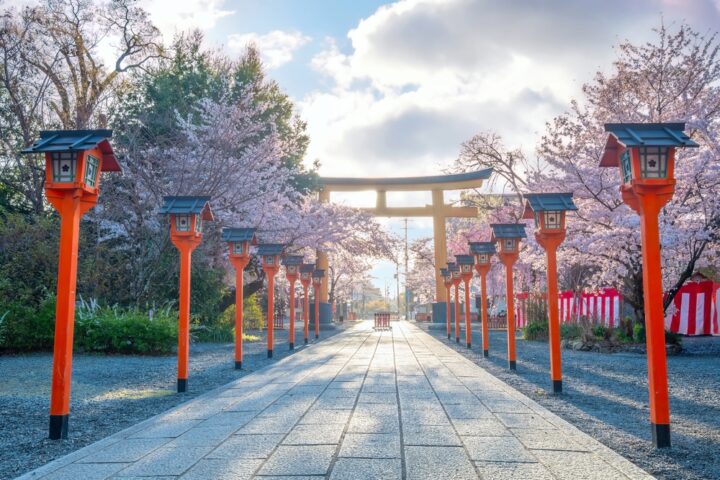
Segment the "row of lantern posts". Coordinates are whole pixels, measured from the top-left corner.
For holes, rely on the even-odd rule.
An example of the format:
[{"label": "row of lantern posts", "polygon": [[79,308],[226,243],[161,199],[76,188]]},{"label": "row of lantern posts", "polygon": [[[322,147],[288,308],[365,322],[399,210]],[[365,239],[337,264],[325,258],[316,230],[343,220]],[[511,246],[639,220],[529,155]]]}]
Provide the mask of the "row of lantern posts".
[{"label": "row of lantern posts", "polygon": [[[624,202],[640,216],[644,303],[646,334],[651,433],[654,446],[658,448],[670,447],[670,416],[665,343],[660,245],[658,218],[661,209],[673,196],[675,185],[674,169],[676,148],[699,146],[685,133],[685,123],[673,123],[617,123],[604,125],[608,136],[599,167],[618,167],[621,181],[620,191]],[[465,287],[465,340],[467,348],[471,348],[471,331],[469,305],[469,284],[473,276],[473,264],[481,280],[481,326],[484,358],[489,356],[486,276],[490,268],[492,255],[497,254],[506,271],[507,358],[509,370],[516,370],[516,358],[513,277],[512,269],[519,256],[520,241],[526,237],[524,223],[509,224],[491,224],[492,233],[491,242],[469,242],[469,255],[456,255],[455,260],[438,269],[446,289],[446,324],[448,340],[452,337],[451,312],[451,292],[454,287],[454,332],[456,344],[460,342],[460,310],[459,287],[461,280]],[[547,259],[548,327],[550,359],[550,376],[553,393],[562,393],[562,363],[561,359],[557,269],[557,250],[566,237],[565,218],[567,211],[577,210],[571,193],[526,193],[523,219],[535,219],[535,239],[545,251]]]},{"label": "row of lantern posts", "polygon": [[[674,170],[676,147],[698,147],[684,132],[685,123],[635,123],[631,124],[606,124],[607,139],[600,167],[619,167],[622,200],[639,214],[641,222],[643,281],[648,367],[648,380],[652,437],[655,447],[670,447],[670,422],[662,297],[662,283],[658,217],[660,210],[673,196],[675,183]],[[97,203],[101,172],[118,172],[120,168],[109,141],[111,130],[41,131],[40,138],[21,153],[44,153],[46,162],[45,195],[61,216],[60,242],[50,415],[50,439],[67,438],[71,384],[73,334],[80,218]],[[469,306],[469,284],[474,264],[481,279],[483,354],[488,355],[488,341],[486,277],[492,255],[497,253],[506,270],[508,366],[516,370],[515,333],[512,268],[518,258],[520,240],[526,237],[523,224],[492,224],[492,242],[474,242],[469,245],[471,255],[458,255],[455,262],[440,270],[447,290],[447,335],[451,337],[450,314],[450,288],[455,288],[455,339],[460,342],[459,283],[465,281],[465,303]],[[527,195],[523,218],[535,218],[535,237],[546,252],[549,320],[550,373],[554,392],[562,392],[556,253],[565,236],[565,212],[576,209],[570,193],[536,193]],[[179,329],[178,342],[178,391],[186,391],[188,375],[191,254],[201,241],[203,221],[213,220],[208,197],[166,197],[161,212],[170,215],[171,238],[180,253]],[[242,367],[242,273],[250,258],[250,248],[255,241],[254,230],[231,228],[222,233],[230,248],[229,256],[236,270],[236,333],[235,366]],[[290,348],[294,348],[294,284],[299,275],[304,291],[304,337],[308,339],[308,289],[311,277],[315,291],[315,335],[319,335],[319,312],[318,293],[323,273],[297,256],[287,256],[284,261],[291,287]],[[279,244],[266,244],[257,247],[268,281],[268,358],[273,354],[273,284],[283,247]],[[470,313],[465,308],[466,346],[471,347]]]},{"label": "row of lantern posts", "polygon": [[[56,131],[41,131],[39,139],[21,153],[44,153],[46,165],[45,189],[48,200],[57,210],[61,218],[57,296],[50,409],[49,439],[68,438],[72,370],[73,338],[76,295],[77,265],[80,218],[97,203],[101,172],[117,172],[121,170],[109,141],[112,135],[112,130],[60,130]],[[190,325],[191,271],[192,253],[202,241],[203,222],[214,220],[207,196],[176,196],[164,198],[160,213],[170,216],[170,239],[179,252],[180,265],[178,317],[177,392],[186,392],[188,385]],[[229,245],[229,258],[236,271],[235,368],[242,369],[243,353],[243,273],[255,249],[268,282],[267,329],[267,358],[273,357],[274,335],[274,280],[280,269],[281,257],[286,246],[282,244],[257,244],[254,228],[224,228],[222,237]],[[312,282],[315,298],[314,313],[315,339],[319,338],[319,293],[325,272],[297,255],[286,255],[282,258],[290,288],[290,312],[289,349],[295,348],[295,283],[300,279],[304,296],[303,321],[304,344],[308,344],[309,330],[309,288]]]}]

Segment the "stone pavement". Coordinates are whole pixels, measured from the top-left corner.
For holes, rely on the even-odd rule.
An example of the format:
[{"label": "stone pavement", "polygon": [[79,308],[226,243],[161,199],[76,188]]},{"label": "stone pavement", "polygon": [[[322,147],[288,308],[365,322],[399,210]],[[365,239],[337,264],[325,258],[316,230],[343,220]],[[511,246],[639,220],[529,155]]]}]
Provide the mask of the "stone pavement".
[{"label": "stone pavement", "polygon": [[393,322],[392,332],[373,332],[369,321],[302,350],[270,366],[26,474],[23,478],[64,479],[147,478],[162,479],[319,479],[471,479],[480,478],[503,479],[600,479],[653,478],[644,471],[502,382],[408,322]]}]

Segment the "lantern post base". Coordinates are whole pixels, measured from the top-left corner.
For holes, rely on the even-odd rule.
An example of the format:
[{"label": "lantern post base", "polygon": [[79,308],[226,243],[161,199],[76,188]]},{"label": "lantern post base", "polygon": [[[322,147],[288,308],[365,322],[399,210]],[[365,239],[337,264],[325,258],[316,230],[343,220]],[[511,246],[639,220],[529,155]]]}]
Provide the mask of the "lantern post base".
[{"label": "lantern post base", "polygon": [[653,444],[656,448],[671,448],[670,429],[670,424],[657,424],[651,423],[652,436],[652,440]]},{"label": "lantern post base", "polygon": [[64,415],[50,415],[49,428],[49,439],[53,440],[64,439],[68,439],[68,431],[69,413]]},{"label": "lantern post base", "polygon": [[177,381],[177,392],[180,393],[186,392],[187,390],[188,379],[182,379],[178,378]]},{"label": "lantern post base", "polygon": [[268,349],[267,352],[267,358],[272,358],[273,356],[273,351],[272,349]]},{"label": "lantern post base", "polygon": [[466,346],[467,346],[468,350],[469,349],[471,348],[471,344],[469,341]]},{"label": "lantern post base", "polygon": [[558,394],[562,393],[562,380],[553,380],[552,382],[553,392],[554,394]]},{"label": "lantern post base", "polygon": [[507,363],[509,363],[509,369],[513,371],[515,371],[517,370],[516,366],[516,362],[515,360],[511,360]]},{"label": "lantern post base", "polygon": [[308,337],[304,338],[304,344],[307,345],[308,343],[308,338],[306,338]]},{"label": "lantern post base", "polygon": [[237,370],[241,370],[242,368],[242,361],[235,361],[235,369]]},{"label": "lantern post base", "polygon": [[489,350],[483,350],[483,356],[484,358],[488,358],[489,356]]},{"label": "lantern post base", "polygon": [[294,342],[290,342],[289,345],[289,350],[294,350]]}]

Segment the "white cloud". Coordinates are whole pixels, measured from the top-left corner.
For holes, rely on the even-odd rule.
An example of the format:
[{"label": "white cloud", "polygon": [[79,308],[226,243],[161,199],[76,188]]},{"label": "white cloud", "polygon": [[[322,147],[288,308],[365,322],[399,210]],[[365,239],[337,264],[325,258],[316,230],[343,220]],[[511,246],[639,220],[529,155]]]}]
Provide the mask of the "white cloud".
[{"label": "white cloud", "polygon": [[720,21],[714,0],[689,0],[681,4],[672,0],[608,0],[604,2],[537,2],[533,0],[402,0],[379,9],[347,33],[353,48],[343,52],[332,39],[326,40],[326,48],[312,59],[311,66],[331,81],[331,87],[309,93],[299,104],[307,122],[311,141],[307,161],[321,160],[321,174],[339,176],[390,176],[436,174],[456,157],[462,142],[481,129],[500,132],[510,146],[520,146],[531,155],[546,122],[567,108],[570,98],[579,96],[581,84],[590,79],[598,68],[608,69],[615,54],[610,46],[626,38],[642,42],[651,36],[650,29],[659,24],[661,8],[666,24],[686,17],[699,31]]},{"label": "white cloud", "polygon": [[148,11],[153,22],[160,30],[167,41],[175,34],[188,29],[198,29],[206,31],[212,29],[221,18],[232,15],[234,11],[224,9],[225,0],[150,0],[143,3],[143,7]]},{"label": "white cloud", "polygon": [[267,67],[270,69],[276,68],[291,61],[294,52],[309,42],[311,38],[299,32],[287,32],[278,30],[274,30],[266,34],[249,33],[245,34],[232,34],[228,36],[228,47],[233,50],[240,50],[246,47],[248,44],[253,43],[257,46]]}]

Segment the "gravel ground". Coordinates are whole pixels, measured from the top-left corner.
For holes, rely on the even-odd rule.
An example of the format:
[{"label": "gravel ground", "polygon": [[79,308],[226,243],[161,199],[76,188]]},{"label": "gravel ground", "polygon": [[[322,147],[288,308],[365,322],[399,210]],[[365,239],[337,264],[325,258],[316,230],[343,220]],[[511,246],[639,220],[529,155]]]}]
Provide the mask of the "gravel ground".
[{"label": "gravel ground", "polygon": [[[267,359],[267,346],[264,332],[246,332],[263,338],[261,342],[245,343],[243,371],[233,370],[233,344],[192,344],[190,352],[190,372],[187,393],[176,394],[176,356],[121,356],[75,355],[73,361],[73,380],[69,438],[65,441],[47,440],[49,397],[52,355],[46,354],[0,356],[0,371],[3,379],[0,388],[0,479],[9,479],[31,470],[195,397],[213,388],[223,385],[288,355],[287,331],[275,331],[274,359]],[[296,332],[296,351],[302,349],[302,331]],[[321,338],[325,338],[341,330],[321,331]]]},{"label": "gravel ground", "polygon": [[[564,393],[559,396],[552,395],[549,374],[549,356],[547,343],[517,340],[517,374],[507,370],[505,332],[493,331],[490,335],[490,358],[482,358],[480,331],[474,332],[472,352],[464,346],[464,331],[461,340],[463,346],[452,343],[456,350],[504,381],[657,477],[668,479],[720,479],[720,339],[706,338],[686,339],[687,352],[668,358],[671,414],[672,449],[655,450],[652,446],[650,436],[646,355],[625,353],[609,354],[563,350]],[[447,342],[444,330],[429,330],[432,335]]]}]

